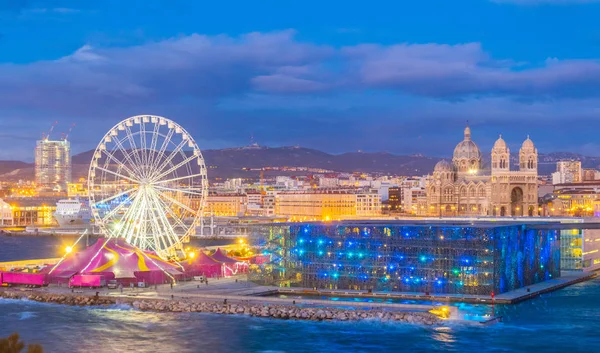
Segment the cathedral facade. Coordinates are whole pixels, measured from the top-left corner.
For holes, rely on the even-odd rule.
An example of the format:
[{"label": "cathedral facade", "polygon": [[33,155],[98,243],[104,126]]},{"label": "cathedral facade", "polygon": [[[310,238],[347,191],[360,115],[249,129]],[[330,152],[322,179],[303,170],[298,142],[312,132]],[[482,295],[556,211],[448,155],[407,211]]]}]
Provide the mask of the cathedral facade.
[{"label": "cathedral facade", "polygon": [[510,151],[501,135],[492,148],[489,168],[483,168],[481,151],[471,138],[471,129],[467,126],[464,131],[464,139],[455,148],[452,161],[443,160],[437,163],[434,169],[433,175],[428,178],[426,189],[426,206],[422,213],[431,216],[449,217],[458,216],[538,216],[538,155],[537,150],[529,137],[523,142],[519,154],[519,163],[518,170],[510,170]]}]

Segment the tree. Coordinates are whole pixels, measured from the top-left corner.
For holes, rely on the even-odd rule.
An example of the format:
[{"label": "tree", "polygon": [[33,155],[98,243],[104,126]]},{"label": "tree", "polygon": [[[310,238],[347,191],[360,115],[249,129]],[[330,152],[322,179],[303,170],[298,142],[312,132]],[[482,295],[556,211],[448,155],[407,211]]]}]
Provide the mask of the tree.
[{"label": "tree", "polygon": [[43,349],[41,345],[36,344],[32,344],[28,345],[26,352],[22,352],[25,347],[25,343],[21,341],[18,333],[15,333],[6,338],[0,338],[0,353],[39,353],[43,353]]}]

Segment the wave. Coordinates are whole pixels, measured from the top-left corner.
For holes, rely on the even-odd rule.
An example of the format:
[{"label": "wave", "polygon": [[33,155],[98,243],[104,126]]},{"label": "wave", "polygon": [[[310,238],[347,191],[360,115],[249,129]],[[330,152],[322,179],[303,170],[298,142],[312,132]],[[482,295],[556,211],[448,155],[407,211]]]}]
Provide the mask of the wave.
[{"label": "wave", "polygon": [[17,305],[38,306],[47,306],[60,305],[60,304],[41,302],[30,300],[26,298],[17,299],[7,298],[0,298],[0,304],[3,305],[8,305],[13,304]]},{"label": "wave", "polygon": [[99,309],[113,311],[135,311],[137,310],[130,305],[128,304],[112,304],[114,305],[104,306],[90,306],[86,308],[93,309]]},{"label": "wave", "polygon": [[34,318],[38,315],[36,313],[32,312],[24,311],[26,312],[21,312],[19,315],[19,320],[25,320],[29,319]]},{"label": "wave", "polygon": [[22,303],[22,300],[18,299],[0,298],[0,305],[6,305],[13,304]]}]

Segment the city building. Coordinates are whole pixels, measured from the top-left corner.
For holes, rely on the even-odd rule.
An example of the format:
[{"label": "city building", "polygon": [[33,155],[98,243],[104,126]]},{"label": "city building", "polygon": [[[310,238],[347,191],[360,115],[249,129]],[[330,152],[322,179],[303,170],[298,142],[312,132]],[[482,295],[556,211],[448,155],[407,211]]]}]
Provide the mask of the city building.
[{"label": "city building", "polygon": [[247,206],[246,211],[246,215],[251,216],[257,217],[259,216],[263,216],[263,193],[259,192],[247,192],[246,197],[246,204]]},{"label": "city building", "polygon": [[254,236],[267,238],[265,244],[277,244],[271,246],[273,268],[266,267],[250,278],[273,284],[323,289],[461,294],[489,295],[493,293],[502,293],[551,279],[560,277],[560,237],[558,231],[537,226],[515,223],[437,224],[430,222],[417,222],[344,221],[331,223],[312,223],[273,225],[268,229],[255,230]]},{"label": "city building", "polygon": [[276,216],[276,194],[270,193],[265,194],[262,199],[263,203],[262,205],[263,211],[262,215],[266,217],[272,217]]},{"label": "city building", "polygon": [[564,160],[556,162],[556,172],[552,173],[552,180],[553,184],[575,183],[579,183],[583,181],[583,177],[582,170],[581,161],[569,160]]},{"label": "city building", "polygon": [[38,188],[43,189],[57,191],[66,193],[67,189],[67,184],[71,182],[71,164],[70,143],[65,139],[56,141],[47,139],[38,140],[35,150],[35,177]]},{"label": "city building", "polygon": [[533,142],[529,137],[523,142],[519,152],[519,170],[510,170],[510,151],[501,135],[493,146],[491,153],[491,170],[484,169],[482,155],[478,146],[471,138],[471,129],[467,126],[464,131],[464,139],[455,148],[452,162],[444,160],[437,163],[434,169],[433,176],[427,181],[427,216],[532,216],[538,214],[538,175],[537,170],[538,154]]},{"label": "city building", "polygon": [[402,191],[401,187],[397,186],[398,187],[390,187],[388,190],[388,199],[387,203],[389,208],[389,211],[393,213],[396,212],[400,212],[402,209]]},{"label": "city building", "polygon": [[243,179],[239,178],[232,178],[234,179],[229,179],[224,182],[223,184],[224,189],[229,190],[238,191],[242,188],[243,184]]},{"label": "city building", "polygon": [[242,216],[246,213],[246,195],[242,194],[209,194],[206,201],[204,215],[225,216],[235,217]]},{"label": "city building", "polygon": [[4,200],[4,202],[9,204],[12,212],[12,225],[17,226],[28,226],[32,225],[37,226],[44,226],[57,225],[53,215],[56,210],[56,204],[59,200],[55,198],[13,198]]},{"label": "city building", "polygon": [[322,188],[336,188],[340,186],[340,179],[336,177],[331,177],[323,176],[318,179],[319,181],[319,187]]},{"label": "city building", "polygon": [[600,180],[600,171],[595,169],[583,169],[582,172],[582,181],[585,182],[592,182]]},{"label": "city building", "polygon": [[410,178],[405,180],[401,183],[402,195],[401,193],[402,212],[414,215],[425,215],[426,193],[427,178],[423,177],[421,178]]},{"label": "city building", "polygon": [[35,197],[39,195],[36,184],[32,182],[27,182],[19,181],[18,183],[14,183],[10,184],[10,187],[5,189],[6,191],[3,197],[27,197],[27,198],[31,197]]},{"label": "city building", "polygon": [[275,186],[279,187],[284,190],[297,190],[301,189],[305,186],[305,182],[302,180],[298,180],[298,178],[293,178],[286,176],[277,176],[275,182]]},{"label": "city building", "polygon": [[8,226],[13,225],[13,219],[12,208],[10,204],[6,202],[2,199],[0,199],[0,226]]},{"label": "city building", "polygon": [[345,190],[338,189],[334,190],[321,190],[289,192],[278,192],[276,196],[276,206],[275,213],[279,216],[287,217],[293,220],[330,220],[357,217],[372,217],[381,215],[381,201],[378,194],[362,193],[356,192],[352,190]]},{"label": "city building", "polygon": [[565,184],[559,184],[555,185],[554,197],[550,203],[544,206],[546,214],[552,216],[564,216],[587,217],[593,217],[595,214],[595,205],[600,199],[600,181],[598,182],[575,183]]},{"label": "city building", "polygon": [[67,186],[67,196],[70,198],[83,197],[81,198],[88,197],[88,194],[89,195],[87,186],[85,182],[79,182],[77,183],[68,183]]},{"label": "city building", "polygon": [[381,215],[381,197],[379,193],[361,193],[356,195],[356,215],[359,217],[364,217],[377,216]]},{"label": "city building", "polygon": [[595,271],[600,270],[600,229],[584,229],[582,232],[582,238],[583,242],[582,247],[582,269],[585,271]]}]

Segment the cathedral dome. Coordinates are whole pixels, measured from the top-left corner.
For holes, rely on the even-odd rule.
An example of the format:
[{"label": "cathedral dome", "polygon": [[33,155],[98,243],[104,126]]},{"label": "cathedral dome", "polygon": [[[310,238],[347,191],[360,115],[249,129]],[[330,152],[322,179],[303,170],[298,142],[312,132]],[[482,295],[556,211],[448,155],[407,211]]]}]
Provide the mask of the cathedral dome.
[{"label": "cathedral dome", "polygon": [[464,131],[464,140],[459,143],[456,147],[454,151],[453,160],[467,159],[468,160],[481,160],[481,153],[477,145],[471,139],[471,129],[467,126]]},{"label": "cathedral dome", "polygon": [[523,142],[522,147],[523,150],[531,150],[535,149],[534,143],[533,142],[528,135],[526,140]]},{"label": "cathedral dome", "polygon": [[448,161],[444,159],[442,159],[436,164],[434,168],[434,172],[452,172],[453,170],[453,165]]}]

